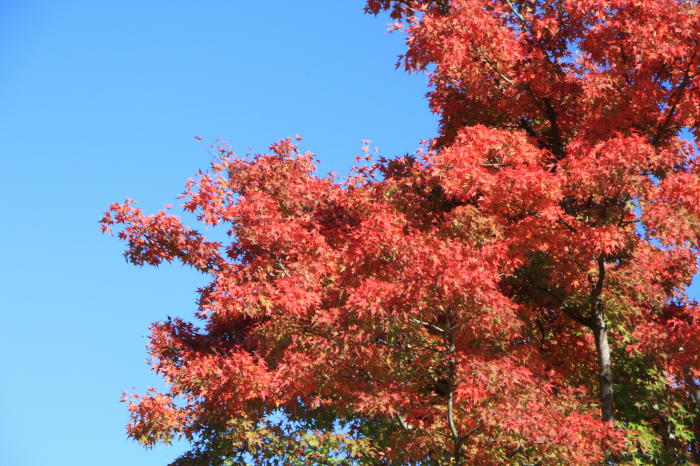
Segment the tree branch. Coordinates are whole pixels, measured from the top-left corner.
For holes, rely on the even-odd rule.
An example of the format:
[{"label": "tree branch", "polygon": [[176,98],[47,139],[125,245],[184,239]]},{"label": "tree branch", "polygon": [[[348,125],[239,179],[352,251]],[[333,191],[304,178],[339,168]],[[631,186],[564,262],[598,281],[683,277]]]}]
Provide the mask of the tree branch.
[{"label": "tree branch", "polygon": [[485,63],[505,82],[509,85],[517,89],[528,91],[523,87],[514,82],[499,69],[486,54],[479,46],[476,49],[477,54],[481,57],[481,60]]},{"label": "tree branch", "polygon": [[512,11],[520,21],[524,24],[526,23],[526,20],[510,0],[506,0],[509,6]]},{"label": "tree branch", "polygon": [[652,139],[652,145],[658,144],[664,134],[668,129],[673,117],[674,117],[681,100],[690,81],[690,71],[693,64],[693,60],[690,60],[687,67],[684,72],[682,82],[678,87],[674,102],[669,109],[666,117],[661,125],[660,125]]},{"label": "tree branch", "polygon": [[549,98],[543,99],[545,115],[550,123],[551,148],[551,152],[556,156],[557,160],[561,160],[566,157],[562,136],[558,124],[558,116]]},{"label": "tree branch", "polygon": [[411,431],[413,428],[414,427],[407,424],[403,416],[399,413],[397,413],[396,416],[402,428],[407,431]]},{"label": "tree branch", "polygon": [[437,326],[430,323],[426,322],[413,318],[412,318],[408,320],[412,322],[423,326],[434,330],[440,333],[445,333],[445,329],[443,329]]},{"label": "tree branch", "polygon": [[589,328],[593,328],[594,324],[593,319],[585,317],[581,315],[567,306],[562,306],[561,309],[563,312],[575,321],[584,326]]},{"label": "tree branch", "polygon": [[602,254],[597,257],[598,276],[594,287],[591,292],[590,301],[590,317],[593,318],[603,310],[601,308],[600,297],[602,293],[606,273],[604,256]]}]

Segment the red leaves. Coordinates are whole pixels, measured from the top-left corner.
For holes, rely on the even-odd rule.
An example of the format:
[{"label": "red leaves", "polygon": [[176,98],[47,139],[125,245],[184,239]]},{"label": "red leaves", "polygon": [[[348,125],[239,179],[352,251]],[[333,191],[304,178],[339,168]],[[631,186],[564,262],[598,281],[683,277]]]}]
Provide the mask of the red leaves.
[{"label": "red leaves", "polygon": [[[543,153],[534,148],[519,158],[514,151],[524,143],[518,136],[478,129],[431,167],[416,160],[400,169],[393,161],[377,168],[391,175],[383,182],[366,181],[344,188],[310,174],[310,156],[296,153],[289,140],[274,146],[275,155],[259,155],[250,161],[225,157],[187,186],[185,209],[198,212],[202,224],[230,224],[229,260],[218,254],[219,244],[207,242],[200,234],[183,226],[176,218],[162,212],[148,217],[130,203],[112,205],[102,221],[106,225],[122,224],[129,259],[138,264],[178,259],[212,275],[212,284],[202,290],[199,317],[207,323],[204,330],[175,319],[153,327],[150,347],[153,367],[170,385],[167,399],[151,396],[132,406],[133,418],[130,434],[149,444],[177,433],[191,433],[201,425],[279,408],[294,412],[307,405],[351,410],[360,416],[387,416],[385,421],[394,424],[398,412],[416,430],[414,438],[421,449],[439,449],[435,432],[446,429],[444,372],[450,358],[459,358],[464,380],[455,386],[455,399],[461,414],[460,429],[482,428],[521,438],[525,434],[512,423],[499,423],[496,411],[516,408],[504,402],[518,399],[526,411],[535,391],[553,407],[573,402],[544,389],[555,375],[533,374],[521,364],[528,344],[515,349],[517,357],[491,357],[522,336],[523,325],[514,302],[503,294],[499,285],[510,269],[509,249],[502,236],[511,222],[496,200],[527,191],[516,187],[528,177],[513,176],[508,189],[501,189],[497,178],[500,167],[483,168],[482,153],[511,170],[532,170],[545,180],[553,176],[542,169]],[[479,166],[482,209],[444,207],[454,200],[464,183],[446,177],[448,164],[470,170],[470,162]],[[436,174],[446,190],[433,192],[431,202],[421,201],[415,196],[435,182]],[[555,207],[555,202],[532,199],[546,210]],[[484,449],[500,448],[483,437]],[[176,408],[177,396],[187,403]],[[512,377],[498,378],[505,369]]]},{"label": "red leaves", "polygon": [[648,209],[645,211],[644,220],[650,234],[658,238],[666,245],[677,246],[690,245],[696,248],[700,247],[700,170],[696,169],[692,171],[678,171],[669,175],[659,182],[650,196]]},{"label": "red leaves", "polygon": [[182,225],[178,219],[161,211],[155,215],[144,216],[141,210],[131,206],[135,202],[127,199],[124,204],[112,204],[101,220],[105,230],[111,232],[110,225],[117,224],[125,225],[124,229],[119,233],[119,237],[127,242],[129,246],[125,254],[128,260],[137,265],[158,265],[163,261],[170,262],[176,258],[181,260],[184,264],[189,265],[203,272],[207,272],[218,269],[222,264],[222,259],[219,254],[219,243],[206,241],[202,235]]},{"label": "red leaves", "polygon": [[159,442],[170,443],[177,434],[181,432],[181,427],[185,419],[185,413],[176,407],[171,397],[149,390],[149,394],[142,397],[137,394],[133,395],[127,403],[132,421],[127,430],[128,435],[149,448]]},{"label": "red leaves", "polygon": [[[200,291],[199,314],[203,329],[175,320],[154,326],[150,347],[154,367],[170,385],[167,395],[150,394],[132,405],[131,435],[148,445],[180,433],[194,437],[213,425],[256,423],[278,408],[314,426],[317,417],[350,419],[378,435],[370,451],[395,462],[435,460],[451,456],[456,463],[585,464],[618,460],[623,434],[596,416],[597,373],[609,348],[624,396],[650,397],[633,404],[618,398],[619,429],[659,413],[650,408],[673,399],[645,381],[664,369],[680,387],[698,373],[697,312],[683,294],[696,269],[700,219],[700,180],[696,150],[678,139],[679,128],[692,127],[697,134],[699,15],[690,2],[614,0],[508,1],[467,0],[412,2],[369,0],[366,12],[389,10],[397,29],[406,30],[408,50],[402,61],[411,72],[430,68],[430,105],[441,117],[440,135],[428,152],[359,166],[344,184],[315,175],[315,155],[300,152],[292,137],[270,145],[270,153],[238,159],[224,143],[217,150],[221,159],[186,185],[184,207],[206,226],[223,224],[229,233],[226,245],[209,241],[165,211],[147,217],[129,201],[111,206],[101,221],[103,233],[121,225],[118,236],[127,242],[126,258],[138,265],[178,260],[212,276],[212,283]],[[592,334],[607,330],[610,342],[595,344]],[[681,445],[665,457],[686,457],[688,449]],[[665,448],[673,444],[656,426]]]}]

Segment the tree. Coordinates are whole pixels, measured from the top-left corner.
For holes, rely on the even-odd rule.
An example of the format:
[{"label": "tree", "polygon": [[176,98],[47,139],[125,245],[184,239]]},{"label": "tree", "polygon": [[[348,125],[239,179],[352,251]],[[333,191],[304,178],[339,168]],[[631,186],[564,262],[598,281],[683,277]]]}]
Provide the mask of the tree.
[{"label": "tree", "polygon": [[316,176],[314,155],[301,152],[290,138],[271,145],[270,152],[245,160],[222,148],[220,160],[186,187],[184,207],[206,225],[225,225],[229,244],[214,243],[163,211],[147,217],[129,201],[111,206],[102,220],[104,230],[120,224],[128,261],[141,265],[177,260],[211,276],[211,283],[200,291],[199,327],[176,318],[153,324],[150,348],[154,368],[169,384],[168,392],[135,396],[129,405],[133,417],[128,434],[147,445],[185,435],[195,446],[180,464],[224,464],[253,456],[257,462],[459,464],[666,463],[697,461],[700,435],[700,360],[698,308],[684,292],[696,272],[700,231],[700,169],[695,142],[700,134],[700,7],[697,1],[665,0],[478,0],[428,1],[368,0],[367,12],[390,11],[397,29],[406,29],[408,49],[401,61],[409,72],[430,70],[430,105],[441,117],[439,137],[418,154],[361,165],[344,181]]}]

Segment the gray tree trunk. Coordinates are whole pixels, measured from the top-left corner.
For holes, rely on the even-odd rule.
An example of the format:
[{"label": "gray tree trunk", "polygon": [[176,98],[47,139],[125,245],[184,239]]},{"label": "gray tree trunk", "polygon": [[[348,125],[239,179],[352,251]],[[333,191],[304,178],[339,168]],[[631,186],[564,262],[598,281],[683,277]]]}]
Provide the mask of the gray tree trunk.
[{"label": "gray tree trunk", "polygon": [[593,328],[598,358],[599,380],[599,386],[602,420],[606,422],[614,421],[613,377],[611,361],[611,353],[608,338],[608,331],[603,313],[599,311],[596,316]]}]

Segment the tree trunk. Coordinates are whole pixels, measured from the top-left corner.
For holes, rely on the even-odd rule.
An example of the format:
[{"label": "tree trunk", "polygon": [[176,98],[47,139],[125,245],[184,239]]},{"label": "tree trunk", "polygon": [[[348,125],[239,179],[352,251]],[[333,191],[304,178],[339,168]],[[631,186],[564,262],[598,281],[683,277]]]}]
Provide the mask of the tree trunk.
[{"label": "tree trunk", "polygon": [[696,411],[699,417],[700,415],[700,387],[695,381],[690,371],[686,371],[685,376],[685,380],[688,387],[688,391],[695,406]]},{"label": "tree trunk", "polygon": [[599,380],[599,387],[602,419],[605,423],[614,421],[613,382],[613,377],[611,361],[611,354],[608,339],[608,331],[603,313],[597,312],[593,328],[598,358]]},{"label": "tree trunk", "polygon": [[455,463],[453,463],[457,466],[463,466],[464,464],[461,451],[461,440],[459,439],[453,439],[454,445],[454,450],[453,454]]},{"label": "tree trunk", "polygon": [[456,362],[454,358],[455,349],[454,340],[454,329],[450,319],[448,322],[448,330],[445,334],[445,340],[451,358],[448,364],[448,379],[449,387],[447,409],[448,419],[448,423],[453,439],[453,457],[455,466],[463,466],[462,451],[462,438],[459,433],[455,423],[453,401],[455,388],[457,384],[456,379]]},{"label": "tree trunk", "polygon": [[[696,432],[700,431],[700,387],[693,376],[690,370],[686,369],[685,374],[685,380],[687,387],[687,389],[695,408],[696,414],[695,418]],[[691,454],[695,463],[700,464],[700,437],[696,436],[695,440],[691,441]]]}]

